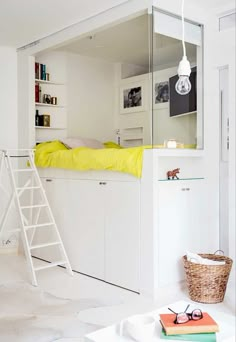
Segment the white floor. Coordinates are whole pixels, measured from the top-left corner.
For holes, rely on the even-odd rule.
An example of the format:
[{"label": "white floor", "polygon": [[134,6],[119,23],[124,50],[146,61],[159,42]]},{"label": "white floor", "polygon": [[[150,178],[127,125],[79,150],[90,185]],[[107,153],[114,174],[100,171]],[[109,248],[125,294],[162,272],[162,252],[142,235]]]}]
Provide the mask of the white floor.
[{"label": "white floor", "polygon": [[[145,298],[129,291],[105,283],[86,276],[74,273],[74,277],[69,276],[64,269],[56,267],[56,268],[45,270],[38,272],[38,281],[41,289],[59,297],[75,299],[88,298],[95,298],[100,300],[104,303],[108,303],[109,306],[105,307],[89,309],[84,311],[79,315],[79,319],[84,322],[105,326],[113,324],[130,315],[151,311],[175,301],[184,300],[191,302],[186,292],[178,288],[174,289],[166,289],[161,292],[159,298],[154,302],[150,299]],[[24,257],[11,255],[0,255],[0,284],[5,284],[8,282],[22,281],[29,282],[29,278]],[[211,310],[213,306],[215,310],[234,315],[235,295],[235,288],[229,284],[224,302],[217,304],[211,304]],[[205,304],[200,304],[200,308],[204,308]],[[67,341],[67,338],[59,341]],[[77,341],[75,338],[73,341]]]}]

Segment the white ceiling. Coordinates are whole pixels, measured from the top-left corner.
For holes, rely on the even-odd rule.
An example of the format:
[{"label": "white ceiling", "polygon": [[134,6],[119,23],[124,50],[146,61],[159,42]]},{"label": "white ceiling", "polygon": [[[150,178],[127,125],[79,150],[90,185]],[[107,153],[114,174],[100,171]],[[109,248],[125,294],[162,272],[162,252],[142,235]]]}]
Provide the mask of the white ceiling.
[{"label": "white ceiling", "polygon": [[64,28],[78,22],[83,19],[99,13],[103,11],[126,1],[127,0],[68,0],[64,1],[60,0],[0,0],[0,45],[20,47]]},{"label": "white ceiling", "polygon": [[226,7],[231,8],[235,8],[235,0],[196,0],[197,5],[200,7],[213,10],[218,10],[218,9]]},{"label": "white ceiling", "polygon": [[[128,0],[69,0],[65,1],[59,0],[0,0],[0,45],[19,47],[39,39],[64,28],[80,21],[80,20],[127,1]],[[212,10],[218,7],[235,6],[235,0],[192,0],[200,7]],[[176,1],[174,0],[166,0],[169,1]]]},{"label": "white ceiling", "polygon": [[[111,62],[118,62],[124,64],[134,64],[146,68],[148,71],[149,66],[150,46],[149,40],[148,15],[143,15],[134,19],[127,21],[95,34],[72,42],[63,46],[58,50],[61,50],[108,61]],[[153,42],[153,63],[157,69],[164,67],[173,66],[177,65],[182,56],[182,44],[179,40],[159,34],[155,34]],[[190,61],[196,61],[196,48],[194,45],[186,43],[187,54]]]}]

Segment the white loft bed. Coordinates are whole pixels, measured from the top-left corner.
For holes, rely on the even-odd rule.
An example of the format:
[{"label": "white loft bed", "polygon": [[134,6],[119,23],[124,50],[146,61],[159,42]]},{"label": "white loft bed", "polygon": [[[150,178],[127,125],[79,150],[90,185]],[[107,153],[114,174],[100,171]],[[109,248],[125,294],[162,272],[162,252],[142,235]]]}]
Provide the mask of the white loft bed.
[{"label": "white loft bed", "polygon": [[[204,155],[198,150],[146,150],[144,153],[143,172],[140,180],[132,176],[108,171],[95,171],[81,172],[50,169],[40,170],[40,175],[51,205],[73,268],[78,271],[149,296],[158,296],[160,290],[183,280],[184,276],[181,258],[188,248],[194,252],[215,251],[218,246],[218,240],[214,225],[207,226],[207,200]],[[19,101],[22,133],[26,131],[26,123],[30,128],[29,133],[21,136],[21,145],[35,143],[34,120],[33,114],[35,109],[34,96],[34,56],[53,45],[57,46],[65,42],[65,36],[51,41],[43,41],[25,51],[21,52],[19,64],[24,72],[19,78],[21,86]],[[93,30],[100,30],[103,25],[109,26],[125,17],[137,16],[152,11],[143,1],[130,1],[118,8],[89,19],[70,32],[67,39],[72,40],[81,35],[83,37]],[[134,128],[142,129],[142,138],[135,129],[134,140],[141,140],[146,144],[146,137],[150,137],[150,124],[141,120],[138,126],[131,122],[132,112],[121,122],[121,138],[129,142]],[[181,168],[181,181],[166,181],[166,171],[177,167]],[[51,130],[55,138],[66,134],[65,120]],[[87,73],[84,80],[89,79],[91,87],[95,78]],[[114,99],[108,86],[105,95]],[[116,108],[119,108],[119,94],[115,99]],[[115,85],[117,92],[120,85],[116,78]],[[50,260],[50,255],[40,255],[40,257]],[[207,230],[210,240],[204,238]],[[64,118],[63,116],[52,115],[52,117]],[[47,134],[48,130],[37,129]],[[96,134],[99,130],[93,124]],[[86,124],[79,126],[87,129]],[[112,113],[112,107],[107,111]],[[99,82],[101,89],[103,83]],[[81,91],[85,88],[83,83]],[[76,89],[72,84],[71,89]],[[31,89],[31,94],[26,93]],[[83,72],[82,68],[78,71]]]},{"label": "white loft bed", "polygon": [[[184,278],[183,267],[181,263],[181,256],[188,250],[203,252],[210,247],[214,249],[216,245],[216,239],[202,241],[202,237],[206,231],[213,233],[214,227],[207,227],[207,217],[203,156],[203,152],[194,150],[159,150],[144,150],[143,170],[141,179],[122,173],[110,171],[76,171],[48,168],[39,170],[42,182],[45,189],[72,265],[74,270],[142,294],[149,294],[158,291],[165,287],[181,282]],[[166,180],[166,171],[180,166],[180,180]],[[50,255],[41,254],[37,257],[50,260]],[[167,257],[166,250],[171,250]],[[164,271],[168,266],[168,274]]]}]

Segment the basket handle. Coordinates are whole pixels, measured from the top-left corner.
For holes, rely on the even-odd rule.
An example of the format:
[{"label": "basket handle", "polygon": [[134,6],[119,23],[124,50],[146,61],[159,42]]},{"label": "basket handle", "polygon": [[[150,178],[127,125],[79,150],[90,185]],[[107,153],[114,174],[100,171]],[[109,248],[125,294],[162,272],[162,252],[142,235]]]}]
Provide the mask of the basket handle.
[{"label": "basket handle", "polygon": [[220,255],[224,256],[224,251],[219,249],[218,251],[217,249],[214,253],[214,255],[217,255],[217,252],[219,256]]}]

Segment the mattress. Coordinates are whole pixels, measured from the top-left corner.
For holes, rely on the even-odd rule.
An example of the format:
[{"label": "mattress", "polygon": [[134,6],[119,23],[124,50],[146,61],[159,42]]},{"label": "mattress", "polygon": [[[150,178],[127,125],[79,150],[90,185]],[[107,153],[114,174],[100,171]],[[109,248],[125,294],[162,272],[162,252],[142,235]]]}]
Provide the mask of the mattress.
[{"label": "mattress", "polygon": [[130,174],[114,171],[99,170],[81,171],[76,171],[67,169],[53,168],[42,168],[38,167],[39,176],[42,178],[47,178],[70,179],[90,180],[105,181],[125,181],[140,182],[140,179]]}]

